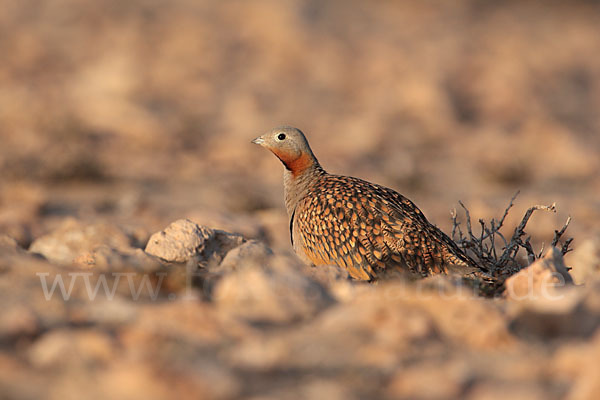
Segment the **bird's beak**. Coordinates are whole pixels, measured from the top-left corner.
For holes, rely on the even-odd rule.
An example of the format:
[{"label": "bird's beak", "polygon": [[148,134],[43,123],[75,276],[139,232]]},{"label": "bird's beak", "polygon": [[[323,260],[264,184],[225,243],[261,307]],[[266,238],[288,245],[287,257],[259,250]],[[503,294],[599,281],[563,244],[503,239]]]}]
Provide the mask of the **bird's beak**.
[{"label": "bird's beak", "polygon": [[262,146],[265,142],[265,141],[261,135],[250,142],[254,144],[260,145]]}]

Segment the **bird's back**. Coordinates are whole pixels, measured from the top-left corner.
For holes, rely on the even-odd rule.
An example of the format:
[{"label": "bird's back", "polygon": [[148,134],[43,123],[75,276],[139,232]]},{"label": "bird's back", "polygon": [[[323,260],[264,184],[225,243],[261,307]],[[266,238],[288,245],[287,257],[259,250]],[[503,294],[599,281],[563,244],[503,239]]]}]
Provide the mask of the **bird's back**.
[{"label": "bird's back", "polygon": [[394,271],[413,273],[422,276],[443,273],[448,273],[449,269],[462,268],[466,270],[479,270],[475,262],[462,252],[450,238],[428,221],[420,210],[408,199],[393,190],[357,178],[334,175],[324,173],[311,182],[304,195],[297,203],[292,213],[291,230],[295,250],[304,259],[316,265],[334,264],[345,268],[354,279],[371,280]]}]

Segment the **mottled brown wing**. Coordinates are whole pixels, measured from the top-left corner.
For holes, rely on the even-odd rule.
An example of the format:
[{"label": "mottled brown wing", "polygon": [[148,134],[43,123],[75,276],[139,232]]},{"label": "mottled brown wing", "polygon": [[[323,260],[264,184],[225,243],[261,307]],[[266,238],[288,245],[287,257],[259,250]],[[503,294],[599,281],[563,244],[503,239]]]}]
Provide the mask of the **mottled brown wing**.
[{"label": "mottled brown wing", "polygon": [[309,260],[315,265],[334,264],[347,269],[352,278],[363,280],[370,280],[382,273],[388,273],[392,270],[406,271],[425,276],[437,273],[446,273],[448,265],[469,265],[468,258],[463,255],[467,262],[461,258],[462,253],[446,235],[429,223],[419,209],[410,201],[394,191],[356,178],[329,175],[312,187],[296,209],[294,222],[302,242],[300,245]]},{"label": "mottled brown wing", "polygon": [[430,223],[419,209],[408,199],[389,188],[379,187],[383,193],[384,200],[383,211],[390,214],[390,219],[403,219],[404,223],[389,224],[395,232],[402,231],[406,232],[406,237],[412,245],[406,246],[415,249],[417,259],[428,271],[418,271],[432,273],[447,273],[447,266],[457,267],[462,266],[469,269],[483,270],[458,247],[455,242],[438,228]]},{"label": "mottled brown wing", "polygon": [[[419,273],[423,269],[414,259],[414,253],[409,246],[413,246],[420,239],[418,229],[411,229],[414,223],[409,215],[403,215],[402,219],[386,205],[378,188],[364,181],[352,178],[329,175],[312,187],[296,209],[294,222],[302,242],[301,247],[309,260],[315,265],[334,264],[346,269],[353,278],[363,280],[371,280],[384,271],[394,269]],[[421,274],[427,274],[424,270]]]},{"label": "mottled brown wing", "polygon": [[[294,223],[302,241],[301,246],[309,259],[316,265],[334,264],[346,269],[354,279],[365,280],[372,280],[376,275],[372,267],[377,267],[378,263],[373,258],[370,242],[366,240],[370,226],[362,215],[364,210],[354,197],[356,193],[352,187],[348,187],[347,182],[339,181],[333,175],[328,177],[312,187],[296,208]],[[385,268],[384,263],[380,261],[380,267]]]},{"label": "mottled brown wing", "polygon": [[360,180],[352,179],[352,187],[361,188],[361,192],[367,195],[360,197],[363,212],[362,219],[372,222],[372,227],[367,229],[365,241],[367,247],[370,243],[370,253],[375,258],[375,262],[379,261],[383,263],[385,269],[394,269],[398,268],[424,276],[447,272],[443,260],[443,248],[435,238],[435,232],[431,232],[430,225],[418,208],[407,199],[389,189]]}]

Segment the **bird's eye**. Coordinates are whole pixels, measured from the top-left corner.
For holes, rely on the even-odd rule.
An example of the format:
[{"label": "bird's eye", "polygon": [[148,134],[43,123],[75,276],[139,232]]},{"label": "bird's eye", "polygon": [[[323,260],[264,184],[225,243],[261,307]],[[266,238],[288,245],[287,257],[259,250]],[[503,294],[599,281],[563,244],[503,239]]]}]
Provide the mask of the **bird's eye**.
[{"label": "bird's eye", "polygon": [[284,140],[286,137],[287,136],[283,133],[279,133],[281,134],[278,134],[277,139],[280,140]]}]

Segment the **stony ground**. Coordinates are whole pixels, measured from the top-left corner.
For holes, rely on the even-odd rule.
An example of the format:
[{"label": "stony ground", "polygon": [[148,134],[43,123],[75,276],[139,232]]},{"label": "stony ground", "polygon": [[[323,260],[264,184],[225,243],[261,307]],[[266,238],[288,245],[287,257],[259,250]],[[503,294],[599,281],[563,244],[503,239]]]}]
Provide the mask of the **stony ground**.
[{"label": "stony ground", "polygon": [[[0,88],[0,398],[109,398],[405,398],[450,399],[454,398],[593,399],[600,397],[600,196],[600,6],[595,1],[369,1],[173,1],[0,0]],[[337,268],[312,269],[301,265],[291,252],[282,197],[281,168],[276,159],[248,141],[281,122],[303,128],[324,168],[391,186],[415,201],[433,223],[450,233],[450,212],[462,199],[475,221],[500,216],[516,189],[522,191],[505,223],[508,236],[529,205],[557,203],[558,213],[537,212],[526,229],[536,250],[549,241],[570,214],[574,250],[563,259],[552,252],[515,278],[504,296],[494,299],[477,298],[448,278],[413,283],[394,281],[370,285],[353,283]]]},{"label": "stony ground", "polygon": [[221,399],[246,398],[322,398],[493,399],[508,396],[517,399],[593,399],[599,393],[600,321],[600,240],[588,243],[584,251],[577,251],[573,272],[583,284],[573,285],[557,250],[508,280],[505,296],[492,300],[479,297],[445,277],[414,282],[394,281],[357,285],[336,267],[312,268],[300,265],[294,258],[273,253],[263,242],[179,220],[151,237],[144,251],[136,246],[136,234],[106,223],[86,224],[70,218],[52,232],[36,239],[28,253],[7,237],[0,238],[0,300],[4,307],[0,319],[0,387],[4,398],[79,398],[83,392],[87,398],[163,399],[172,397]]}]

